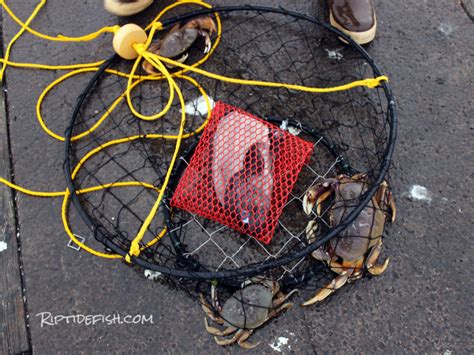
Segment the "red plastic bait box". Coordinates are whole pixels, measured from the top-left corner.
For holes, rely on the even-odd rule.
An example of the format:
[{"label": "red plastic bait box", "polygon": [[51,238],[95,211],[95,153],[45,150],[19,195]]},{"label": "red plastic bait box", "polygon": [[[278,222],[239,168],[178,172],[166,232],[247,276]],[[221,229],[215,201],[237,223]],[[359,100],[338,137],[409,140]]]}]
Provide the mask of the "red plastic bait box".
[{"label": "red plastic bait box", "polygon": [[218,102],[214,108],[209,122],[182,177],[179,182],[172,199],[171,206],[182,209],[225,225],[240,232],[256,238],[266,244],[271,241],[279,218],[290,193],[304,164],[308,161],[313,149],[313,144],[291,134],[271,124],[240,109]]}]

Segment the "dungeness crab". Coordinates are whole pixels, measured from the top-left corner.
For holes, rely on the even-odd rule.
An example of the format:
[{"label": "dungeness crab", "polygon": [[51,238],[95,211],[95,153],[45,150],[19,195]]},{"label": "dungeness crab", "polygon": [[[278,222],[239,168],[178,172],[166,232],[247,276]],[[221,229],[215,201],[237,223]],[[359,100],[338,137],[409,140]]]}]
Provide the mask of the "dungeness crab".
[{"label": "dungeness crab", "polygon": [[[212,34],[218,30],[213,19],[207,15],[203,17],[199,17],[188,22],[183,26],[177,24],[161,39],[151,45],[148,50],[149,52],[154,53],[160,56],[172,59],[182,63],[187,59],[189,49],[198,38],[204,38],[205,44],[204,52],[205,54],[209,52],[212,44],[211,39]],[[142,65],[143,68],[148,74],[153,75],[157,74],[154,67],[150,63],[145,60]]]},{"label": "dungeness crab", "polygon": [[[376,264],[380,254],[385,223],[388,217],[393,223],[397,212],[392,194],[389,190],[388,182],[384,181],[376,193],[353,222],[336,237],[312,253],[313,258],[327,262],[331,270],[339,275],[327,285],[319,290],[313,297],[305,302],[303,306],[310,305],[323,300],[346,283],[361,278],[364,267],[371,275],[380,275],[387,269],[389,258],[382,264]],[[367,174],[357,174],[352,177],[341,175],[334,179],[328,179],[308,190],[303,200],[303,208],[306,214],[310,215],[315,204],[317,213],[321,215],[321,203],[333,195],[333,203],[329,210],[329,220],[331,228],[336,226],[360,204],[360,197],[368,190],[369,182]],[[315,221],[310,221],[306,229],[306,233],[309,244],[316,240],[316,232],[317,226]]]},{"label": "dungeness crab", "polygon": [[[256,347],[260,343],[252,344],[246,341],[256,328],[260,327],[272,318],[276,317],[282,312],[292,307],[293,303],[285,303],[288,298],[297,290],[292,291],[286,295],[281,292],[279,283],[258,277],[251,280],[243,284],[241,289],[237,291],[224,303],[222,307],[218,304],[217,296],[215,293],[215,286],[213,286],[211,294],[213,306],[209,305],[201,293],[201,301],[202,307],[208,317],[219,324],[226,327],[222,330],[209,326],[207,319],[205,317],[205,326],[207,331],[215,336],[216,343],[222,346],[233,344],[237,342],[242,348],[249,349]],[[219,338],[233,335],[231,338]],[[213,309],[219,311],[217,316]]]}]

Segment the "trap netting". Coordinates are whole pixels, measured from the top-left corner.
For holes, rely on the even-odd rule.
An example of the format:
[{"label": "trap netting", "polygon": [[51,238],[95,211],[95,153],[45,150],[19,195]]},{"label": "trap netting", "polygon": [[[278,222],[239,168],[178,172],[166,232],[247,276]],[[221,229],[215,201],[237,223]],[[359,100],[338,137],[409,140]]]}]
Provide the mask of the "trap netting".
[{"label": "trap netting", "polygon": [[[369,78],[380,77],[381,73],[367,53],[352,41],[346,46],[337,38],[344,35],[310,17],[280,9],[245,6],[216,8],[178,14],[168,13],[162,21],[163,27],[155,36],[162,38],[173,25],[204,16],[211,16],[221,30],[211,37],[214,44],[209,56],[197,66],[201,73],[176,63],[169,70],[185,101],[184,107],[176,97],[170,102],[170,83],[160,75],[151,78],[139,69],[132,85],[129,102],[143,115],[151,115],[170,105],[165,115],[153,121],[139,120],[126,103],[127,78],[112,74],[114,70],[130,71],[130,64],[115,57],[110,59],[96,72],[77,102],[66,137],[66,177],[76,210],[93,233],[85,242],[99,249],[126,257],[133,264],[182,286],[193,295],[202,292],[208,296],[208,310],[220,310],[224,299],[240,299],[232,292],[252,284],[262,284],[261,277],[265,279],[265,301],[256,308],[275,309],[284,305],[279,287],[287,290],[312,280],[313,290],[323,286],[330,277],[324,264],[312,257],[311,253],[326,245],[354,220],[377,191],[389,167],[395,136],[394,104],[385,80],[365,82],[348,90],[320,92],[305,89],[335,87]],[[212,152],[198,159],[211,173],[206,179],[214,203],[224,205],[233,199],[230,209],[212,209],[212,217],[202,212],[207,187],[188,171],[195,155],[199,158],[199,140],[206,124],[212,125],[210,108],[218,101],[235,107],[246,116],[261,118],[255,121],[238,116],[228,122],[244,132],[256,132],[255,122],[265,127],[264,134],[237,155],[238,169],[212,177],[212,169],[220,158],[224,164],[234,164],[226,154],[213,156]],[[328,206],[319,215],[315,208],[308,216],[303,209],[303,200],[309,189],[340,174],[352,175],[360,171],[366,176],[364,193],[336,225],[330,221]],[[286,191],[279,199],[279,209],[272,233],[263,238],[244,226],[256,215],[255,226],[269,222],[264,212],[275,198],[276,182],[275,163],[287,153],[286,142],[306,142],[282,171]],[[139,241],[139,253],[130,253],[137,235],[149,217],[151,208],[162,190],[165,195]],[[191,48],[185,64],[197,63],[203,56],[203,42],[197,41]],[[186,186],[193,186],[194,198],[179,198],[185,187],[177,185],[180,179],[188,180]],[[87,187],[110,184],[110,188],[89,193],[75,193]],[[251,161],[250,179],[239,180],[242,166]],[[161,189],[175,155],[177,159],[166,190]],[[308,224],[313,221],[317,224],[316,237],[310,240],[307,235]],[[207,283],[219,284],[220,304]],[[263,197],[243,199],[235,195],[247,195],[246,189]],[[281,151],[272,140],[283,137]],[[213,142],[216,152],[228,143]],[[235,216],[237,226],[221,219]],[[73,139],[85,130],[92,133],[80,139]],[[97,129],[97,123],[105,114],[107,118]],[[180,120],[184,111],[186,115],[184,126]],[[176,143],[181,140],[181,147],[176,151]],[[241,296],[240,305],[248,303]],[[296,154],[292,145],[289,154]],[[244,319],[243,328],[250,327]],[[170,202],[176,197],[176,207]],[[205,73],[218,73],[220,77]],[[267,290],[271,290],[271,302]]]}]

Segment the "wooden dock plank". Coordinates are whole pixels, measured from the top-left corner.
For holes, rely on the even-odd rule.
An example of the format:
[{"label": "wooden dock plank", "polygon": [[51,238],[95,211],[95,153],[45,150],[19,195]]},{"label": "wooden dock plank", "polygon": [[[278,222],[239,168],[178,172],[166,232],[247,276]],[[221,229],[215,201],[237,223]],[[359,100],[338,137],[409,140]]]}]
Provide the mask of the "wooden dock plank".
[{"label": "wooden dock plank", "polygon": [[[22,285],[21,279],[17,238],[15,232],[15,217],[13,205],[12,193],[10,189],[4,185],[0,185],[0,354],[15,354],[30,351],[27,329],[25,319],[25,305],[23,300]],[[5,105],[5,97],[3,91],[0,91],[0,176],[9,179],[10,175],[10,166],[9,151]]]}]

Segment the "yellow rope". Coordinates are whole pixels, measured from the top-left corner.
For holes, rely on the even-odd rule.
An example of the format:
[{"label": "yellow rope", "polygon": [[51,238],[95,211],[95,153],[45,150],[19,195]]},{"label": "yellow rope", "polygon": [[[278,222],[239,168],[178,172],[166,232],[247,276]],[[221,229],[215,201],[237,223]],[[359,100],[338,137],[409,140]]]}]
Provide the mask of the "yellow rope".
[{"label": "yellow rope", "polygon": [[[170,86],[170,97],[174,96],[173,92],[176,91],[182,108],[181,112],[182,112],[178,136],[176,142],[175,150],[168,168],[162,188],[156,201],[151,210],[131,244],[129,252],[126,256],[125,260],[131,263],[131,256],[138,256],[140,252],[139,243],[143,238],[156,213],[157,212],[169,182],[175,162],[178,156],[184,130],[186,119],[185,101],[182,92],[164,65],[156,65],[152,63],[153,66],[161,72],[161,74],[165,76]],[[134,74],[134,70],[138,64],[140,56],[135,62],[134,68],[131,73]],[[127,93],[129,94],[129,88],[127,88]],[[129,100],[129,95],[127,97]]]},{"label": "yellow rope", "polygon": [[[137,85],[145,80],[161,80],[165,78],[168,82],[170,89],[170,95],[174,95],[175,89],[179,97],[182,110],[182,118],[178,135],[153,134],[144,136],[137,136],[111,141],[90,152],[80,162],[74,172],[74,177],[86,160],[107,147],[141,138],[155,138],[176,139],[176,147],[165,179],[165,183],[159,193],[157,200],[132,244],[130,255],[139,255],[140,251],[153,245],[165,235],[166,230],[142,247],[139,245],[159,206],[166,186],[169,182],[172,169],[178,155],[181,140],[202,131],[210,116],[211,108],[210,101],[204,90],[194,79],[182,75],[183,71],[173,74],[189,81],[198,88],[205,99],[208,110],[208,116],[204,123],[193,133],[183,134],[185,121],[185,107],[184,98],[178,86],[165,67],[162,65],[157,68],[162,74],[161,76],[139,76],[132,73],[128,74],[113,70],[105,70],[109,73],[138,80],[128,85],[126,91],[115,100],[103,116],[88,130],[73,137],[72,140],[76,140],[86,136],[96,130],[123,98],[130,95],[131,90]],[[38,121],[45,132],[56,139],[64,141],[64,137],[57,135],[46,126],[41,113],[41,106],[45,98],[52,89],[65,80],[81,73],[97,71],[99,66],[104,62],[64,65],[49,65],[43,64],[10,62],[7,56],[1,60],[3,65],[1,73],[3,73],[8,64],[14,67],[53,70],[75,70],[62,76],[54,81],[44,89],[39,98],[36,107]],[[75,243],[88,252],[104,258],[117,258],[121,256],[102,253],[95,250],[82,243],[74,236],[68,223],[67,214],[70,194],[68,190],[57,192],[39,192],[23,188],[0,177],[0,182],[23,193],[33,196],[42,197],[59,197],[64,196],[62,215],[63,224],[66,232]],[[43,34],[31,29],[29,25],[46,1],[42,0],[30,17],[25,23],[18,19],[5,3],[0,0],[0,3],[10,15],[22,28],[9,44],[9,49],[25,30],[41,38],[49,40],[68,42],[74,41],[79,42],[93,39],[106,32],[115,32],[120,28],[116,26],[104,28],[90,35],[79,37],[67,37],[63,36],[53,37]],[[76,192],[78,194],[90,192],[118,186],[148,186],[144,183],[132,182],[118,182],[113,184],[103,185],[81,190]],[[155,18],[154,31],[159,30],[163,27],[158,21],[161,16]],[[163,115],[168,111],[173,100],[171,99],[163,111]],[[208,56],[196,64],[201,64]],[[199,1],[191,2],[203,5]],[[163,10],[162,15],[167,12]]]},{"label": "yellow rope", "polygon": [[[70,238],[73,242],[86,251],[96,256],[108,259],[113,259],[122,258],[122,256],[114,254],[103,253],[96,250],[88,246],[77,239],[71,229],[69,225],[67,214],[68,214],[68,209],[70,198],[70,194],[69,190],[62,193],[64,197],[62,206],[61,215],[63,223],[63,227]],[[141,186],[158,191],[160,190],[150,184],[135,181],[129,182],[119,182],[92,187],[80,190],[75,193],[82,194],[101,190],[114,187],[120,187]],[[166,233],[166,229],[163,229],[162,232],[141,249],[142,250],[149,247],[153,245],[161,239]]]},{"label": "yellow rope", "polygon": [[[68,190],[55,192],[49,192],[35,191],[27,189],[12,183],[10,181],[0,178],[0,182],[11,188],[28,195],[38,197],[43,197],[47,198],[52,197],[64,197],[62,212],[62,218],[64,227],[66,232],[75,243],[82,248],[92,254],[106,258],[121,258],[120,255],[105,254],[94,250],[78,240],[74,235],[69,226],[67,216],[67,207],[69,203],[70,194]],[[129,182],[118,182],[100,185],[86,188],[76,191],[77,195],[85,194],[116,187],[126,187],[139,186],[154,190],[158,192],[161,191],[153,185],[143,182],[131,181]],[[142,250],[152,246],[166,234],[166,228],[161,233],[146,245],[140,249]]]},{"label": "yellow rope", "polygon": [[1,63],[12,67],[21,68],[35,69],[50,70],[72,70],[84,68],[98,68],[104,63],[103,59],[102,61],[81,64],[81,63],[76,64],[64,65],[53,65],[34,63],[24,63],[9,61],[4,58],[0,60]]},{"label": "yellow rope", "polygon": [[24,194],[37,197],[59,197],[64,196],[65,192],[64,191],[52,192],[43,192],[30,190],[17,185],[5,179],[0,177],[0,183],[1,183]]},{"label": "yellow rope", "polygon": [[3,79],[4,73],[7,66],[8,59],[13,45],[16,41],[24,32],[31,21],[35,18],[37,14],[44,4],[46,0],[42,0],[37,6],[20,30],[12,39],[9,44],[6,50],[4,60],[1,71],[0,72],[0,81],[4,80]]},{"label": "yellow rope", "polygon": [[198,74],[217,80],[234,84],[256,86],[283,88],[298,91],[316,93],[328,93],[347,90],[361,86],[365,86],[369,88],[374,88],[380,85],[380,81],[388,81],[388,76],[381,76],[374,78],[369,78],[352,82],[350,83],[338,86],[325,88],[311,87],[300,85],[284,83],[242,79],[224,76],[187,65],[171,59],[157,55],[157,54],[147,52],[144,54],[150,63],[162,62],[167,63]]},{"label": "yellow rope", "polygon": [[[71,37],[60,35],[58,35],[55,37],[44,34],[32,29],[28,25],[31,20],[24,23],[17,17],[9,7],[4,0],[0,0],[0,4],[15,22],[25,30],[35,36],[45,40],[63,42],[83,42],[90,41],[95,39],[104,33],[114,33],[121,27],[117,25],[113,26],[108,26],[104,27],[93,33],[78,37]],[[46,2],[46,0],[41,0],[34,12],[31,14],[33,19]]]}]

